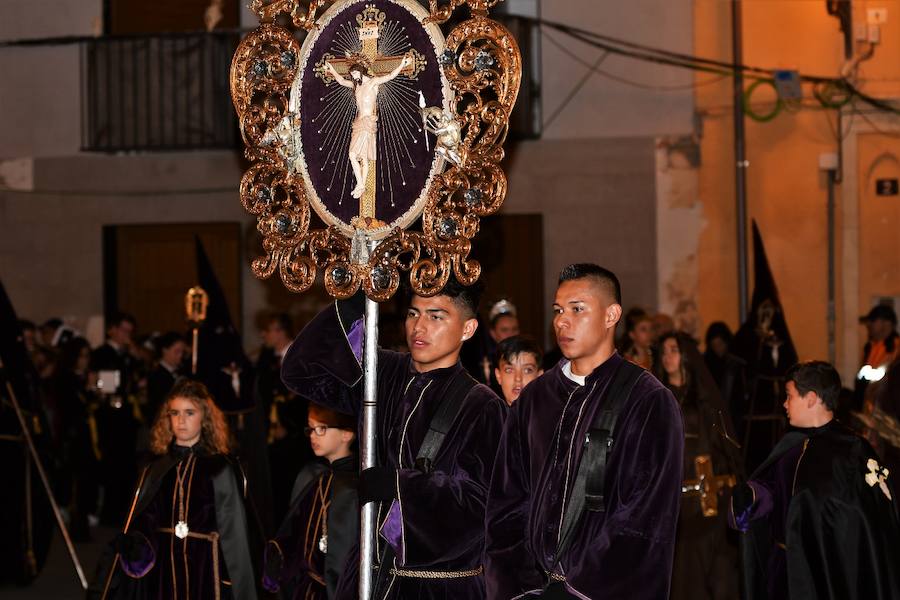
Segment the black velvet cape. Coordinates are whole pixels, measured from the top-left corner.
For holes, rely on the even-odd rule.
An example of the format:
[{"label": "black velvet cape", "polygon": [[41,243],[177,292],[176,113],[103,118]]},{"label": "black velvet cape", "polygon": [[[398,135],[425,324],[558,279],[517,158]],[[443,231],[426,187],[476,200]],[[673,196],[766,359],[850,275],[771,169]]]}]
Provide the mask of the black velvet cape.
[{"label": "black velvet cape", "polygon": [[[396,553],[396,567],[411,571],[478,571],[482,565],[485,509],[490,475],[507,405],[485,386],[477,385],[462,398],[447,399],[460,404],[459,411],[434,461],[433,471],[427,475],[414,467],[416,455],[447,385],[464,368],[460,365],[420,373],[415,371],[409,355],[380,349],[378,354],[377,413],[377,463],[396,470],[397,499],[392,503],[382,503],[379,512],[379,552],[388,537]],[[349,302],[338,302],[321,311],[300,333],[283,360],[282,378],[292,392],[345,414],[360,414],[362,390],[361,354],[363,328],[360,310]],[[485,598],[482,575],[453,578],[431,578],[391,576],[378,598],[451,598],[461,600]],[[357,599],[356,570],[347,568],[336,597]],[[359,563],[353,555],[347,565]]]},{"label": "black velvet cape", "polygon": [[[736,500],[732,502],[731,522],[743,532],[745,596],[748,600],[783,598],[795,600],[883,600],[900,598],[900,525],[898,521],[896,487],[891,485],[892,472],[887,479],[887,494],[880,484],[867,482],[869,459],[882,463],[867,442],[839,423],[834,421],[820,428],[793,430],[786,435],[748,482],[753,490],[752,503],[742,507]],[[787,474],[788,485],[773,485],[779,471]],[[778,540],[778,530],[783,530],[784,540]]]},{"label": "black velvet cape", "polygon": [[[179,541],[171,532],[176,517],[171,513],[176,466],[190,454],[179,448],[157,459],[145,469],[138,489],[128,533],[142,539],[142,545],[129,557],[120,556],[111,566],[113,570],[108,592],[100,597],[112,599],[162,599],[187,598],[194,600],[220,598],[232,598],[236,600],[255,600],[257,595],[249,545],[248,527],[244,506],[246,483],[237,466],[227,456],[197,451],[187,520],[191,534],[216,535],[218,541],[191,537]],[[103,586],[109,574],[108,569],[98,569],[98,581],[91,587]],[[214,568],[219,571],[219,582],[214,582]]]},{"label": "black velvet cape", "polygon": [[623,358],[616,353],[592,372],[582,387],[563,374],[565,360],[526,387],[512,409],[504,429],[493,474],[487,512],[486,571],[487,599],[502,600],[540,593],[551,572],[564,579],[568,593],[577,598],[602,599],[656,600],[668,597],[681,492],[684,433],[681,412],[671,392],[649,373],[642,373],[619,415],[605,478],[606,512],[585,512],[564,555],[557,562],[556,555],[564,507],[570,499],[584,447],[583,442],[601,404],[605,390]]}]

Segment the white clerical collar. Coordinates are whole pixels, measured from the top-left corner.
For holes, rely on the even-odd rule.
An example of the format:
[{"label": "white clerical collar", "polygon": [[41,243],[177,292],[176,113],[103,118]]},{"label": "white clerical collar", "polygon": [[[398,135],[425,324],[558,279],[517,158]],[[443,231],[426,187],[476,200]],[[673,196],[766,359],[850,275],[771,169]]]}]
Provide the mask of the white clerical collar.
[{"label": "white clerical collar", "polygon": [[177,368],[168,364],[166,361],[160,359],[159,364],[161,366],[171,374],[174,375],[176,374]]},{"label": "white clerical collar", "polygon": [[562,370],[564,375],[569,379],[579,385],[584,386],[586,380],[586,376],[577,375],[572,372],[571,361],[566,361],[563,365]]}]

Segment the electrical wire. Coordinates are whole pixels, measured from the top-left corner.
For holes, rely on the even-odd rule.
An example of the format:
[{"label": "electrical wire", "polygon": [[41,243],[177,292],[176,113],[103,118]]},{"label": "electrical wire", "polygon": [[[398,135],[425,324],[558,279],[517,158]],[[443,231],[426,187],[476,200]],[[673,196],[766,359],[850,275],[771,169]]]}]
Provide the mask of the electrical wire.
[{"label": "electrical wire", "polygon": [[[643,61],[712,73],[725,77],[733,76],[738,72],[742,72],[750,79],[761,80],[772,79],[777,70],[704,58],[627,41],[563,24],[536,18],[522,17],[525,21],[558,31],[585,44],[615,54]],[[900,108],[887,101],[867,95],[846,78],[798,74],[799,80],[817,85],[822,84],[844,88],[851,95],[882,111],[900,115]],[[615,77],[608,73],[600,72],[601,75]]]},{"label": "electrical wire", "polygon": [[661,86],[642,83],[619,76],[603,70],[594,66],[576,54],[544,30],[541,35],[553,45],[566,55],[576,62],[592,70],[596,74],[614,81],[638,88],[654,91],[665,92],[674,92],[695,89],[717,83],[728,78],[730,75],[721,75],[704,81],[681,85]]},{"label": "electrical wire", "polygon": [[857,115],[870,126],[869,127],[877,133],[883,135],[896,138],[900,138],[900,131],[891,131],[885,130],[880,126],[874,122],[866,115],[866,111],[854,110],[850,115]]},{"label": "electrical wire", "polygon": [[536,24],[558,30],[568,35],[580,39],[586,43],[604,44],[629,48],[635,51],[631,54],[635,57],[642,56],[654,56],[666,62],[683,63],[689,63],[711,67],[717,67],[732,72],[737,69],[742,71],[769,75],[773,74],[773,70],[743,65],[735,65],[734,63],[699,57],[640,44],[590,31],[576,27],[542,19],[525,18]]},{"label": "electrical wire", "polygon": [[593,64],[586,64],[588,70],[577,83],[562,102],[555,110],[545,121],[542,125],[542,129],[546,129],[562,112],[570,103],[587,82],[603,61],[609,56],[609,52],[603,52]]}]

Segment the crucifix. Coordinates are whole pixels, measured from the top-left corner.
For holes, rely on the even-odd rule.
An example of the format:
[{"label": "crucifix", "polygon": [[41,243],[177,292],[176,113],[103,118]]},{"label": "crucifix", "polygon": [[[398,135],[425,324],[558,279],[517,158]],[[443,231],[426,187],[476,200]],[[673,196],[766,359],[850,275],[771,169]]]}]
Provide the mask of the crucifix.
[{"label": "crucifix", "polygon": [[402,55],[381,55],[378,50],[378,42],[386,14],[372,5],[368,5],[356,18],[361,49],[361,53],[343,58],[332,58],[326,55],[323,68],[318,71],[326,83],[329,78],[341,85],[353,89],[358,113],[353,123],[348,155],[357,183],[350,195],[360,200],[359,213],[353,224],[360,229],[372,229],[386,225],[376,218],[377,107],[378,87],[402,74],[412,78],[421,70],[423,61],[413,52]]},{"label": "crucifix", "polygon": [[731,474],[715,476],[714,474],[711,456],[707,454],[697,455],[694,460],[697,479],[685,480],[682,487],[682,493],[689,496],[699,496],[701,507],[704,517],[712,517],[718,515],[718,493],[723,489],[734,486],[736,482],[735,476]]}]

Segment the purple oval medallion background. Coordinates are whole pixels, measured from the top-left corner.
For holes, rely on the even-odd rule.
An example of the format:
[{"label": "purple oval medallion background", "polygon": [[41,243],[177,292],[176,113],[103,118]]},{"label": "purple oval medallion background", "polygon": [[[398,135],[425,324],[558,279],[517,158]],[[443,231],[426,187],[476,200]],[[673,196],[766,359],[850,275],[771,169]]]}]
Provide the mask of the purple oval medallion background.
[{"label": "purple oval medallion background", "polygon": [[[403,79],[417,90],[421,90],[428,106],[444,106],[441,72],[431,39],[422,24],[403,6],[384,0],[365,0],[345,6],[321,32],[309,53],[302,79],[301,124],[302,148],[310,181],[322,203],[329,212],[347,225],[359,213],[359,200],[352,197],[350,191],[355,180],[351,171],[348,186],[334,185],[328,190],[334,165],[329,170],[327,152],[319,149],[328,143],[313,119],[328,107],[324,97],[336,84],[328,86],[315,75],[315,66],[327,52],[333,54],[332,42],[341,27],[348,23],[357,28],[356,16],[368,5],[372,4],[386,15],[385,23],[396,21],[404,28],[412,48],[425,56],[426,66],[415,80]],[[415,166],[411,166],[404,152],[403,173],[406,183],[402,186],[398,174],[393,173],[393,199],[387,188],[384,162],[389,152],[395,152],[385,134],[380,111],[377,141],[376,217],[391,225],[413,207],[423,190],[433,163],[435,137],[429,134],[428,149],[422,132],[418,132],[417,143],[406,144]],[[422,123],[417,112],[414,117],[418,126]],[[346,153],[346,143],[341,151]]]}]

